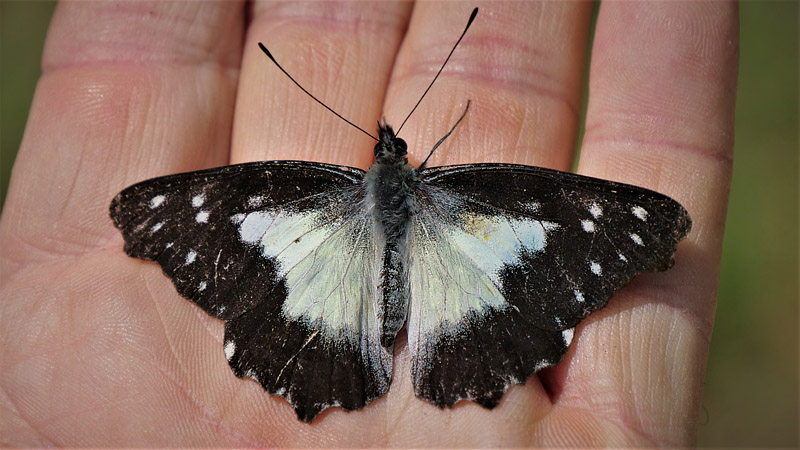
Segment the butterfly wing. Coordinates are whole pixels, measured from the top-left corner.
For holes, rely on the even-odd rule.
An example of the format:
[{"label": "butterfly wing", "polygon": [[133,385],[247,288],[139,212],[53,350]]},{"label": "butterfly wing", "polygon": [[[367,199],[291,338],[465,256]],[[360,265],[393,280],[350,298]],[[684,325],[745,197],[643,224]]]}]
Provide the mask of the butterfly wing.
[{"label": "butterfly wing", "polygon": [[669,197],[637,187],[530,166],[482,164],[433,168],[422,171],[417,200],[420,211],[411,226],[409,275],[411,296],[407,326],[412,363],[412,377],[417,395],[439,406],[450,406],[462,399],[469,399],[493,408],[511,384],[522,383],[539,369],[559,363],[571,341],[573,328],[590,313],[604,307],[613,293],[640,272],[669,269],[678,242],[687,234],[692,224],[685,209]]},{"label": "butterfly wing", "polygon": [[224,353],[237,376],[254,378],[270,392],[286,397],[302,420],[311,421],[321,410],[333,405],[356,410],[388,391],[392,364],[390,351],[380,346],[375,309],[379,294],[377,290],[381,244],[375,237],[374,226],[361,184],[364,172],[359,169],[305,162],[259,162],[231,166],[152,179],[126,188],[111,203],[111,219],[124,235],[126,253],[134,257],[156,261],[181,294],[213,316],[226,320]]}]

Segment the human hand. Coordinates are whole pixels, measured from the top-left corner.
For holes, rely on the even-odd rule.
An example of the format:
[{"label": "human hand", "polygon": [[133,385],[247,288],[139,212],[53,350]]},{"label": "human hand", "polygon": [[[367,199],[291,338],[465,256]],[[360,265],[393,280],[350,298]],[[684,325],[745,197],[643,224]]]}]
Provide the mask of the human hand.
[{"label": "human hand", "polygon": [[398,345],[391,392],[357,413],[329,408],[310,426],[299,422],[286,400],[268,396],[257,383],[235,378],[222,353],[223,324],[180,297],[156,264],[128,258],[107,214],[109,201],[120,189],[148,177],[253,160],[305,159],[367,168],[372,160],[372,142],[303,95],[257,49],[260,40],[311,93],[366,129],[382,114],[393,124],[402,120],[430,81],[475,5],[482,11],[435,86],[403,130],[413,163],[419,163],[472,99],[468,117],[437,152],[428,166],[469,162],[513,162],[569,170],[573,161],[591,5],[579,3],[418,3],[398,3],[254,3],[251,16],[241,6],[170,3],[61,3],[50,27],[40,80],[0,226],[2,298],[0,434],[6,444],[25,446],[141,445],[292,446],[611,446],[688,445],[693,442],[712,322],[731,166],[738,35],[736,7],[728,4],[603,3],[594,41],[586,131],[578,172],[642,186],[670,195],[689,209],[694,225],[669,272],[641,275],[577,328],[572,346],[562,363],[509,390],[498,407],[490,411],[468,401],[444,411],[413,397],[407,351]]}]

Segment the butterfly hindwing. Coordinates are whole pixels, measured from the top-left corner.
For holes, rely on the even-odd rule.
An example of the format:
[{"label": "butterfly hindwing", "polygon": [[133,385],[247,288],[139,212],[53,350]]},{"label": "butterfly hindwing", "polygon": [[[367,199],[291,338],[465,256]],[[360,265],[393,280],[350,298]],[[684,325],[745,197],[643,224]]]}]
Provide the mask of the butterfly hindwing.
[{"label": "butterfly hindwing", "polygon": [[226,320],[224,352],[236,375],[256,379],[270,392],[287,398],[303,421],[310,421],[326,406],[336,405],[356,410],[387,391],[391,376],[391,353],[380,345],[374,309],[379,295],[377,288],[381,243],[376,240],[373,220],[368,213],[361,181],[365,172],[358,169],[308,162],[266,162],[244,164],[157,178],[126,188],[111,203],[111,217],[125,238],[125,251],[131,256],[156,261],[181,293],[213,316]]},{"label": "butterfly hindwing", "polygon": [[450,406],[461,399],[471,399],[491,408],[511,384],[524,382],[535,370],[559,363],[570,343],[574,326],[590,313],[604,307],[611,295],[638,273],[670,268],[677,242],[688,233],[691,223],[687,213],[676,201],[647,189],[535,167],[497,164],[484,164],[433,168],[422,171],[417,200],[421,208],[411,227],[409,276],[411,289],[410,311],[407,325],[412,362],[412,375],[417,395],[441,406]]}]

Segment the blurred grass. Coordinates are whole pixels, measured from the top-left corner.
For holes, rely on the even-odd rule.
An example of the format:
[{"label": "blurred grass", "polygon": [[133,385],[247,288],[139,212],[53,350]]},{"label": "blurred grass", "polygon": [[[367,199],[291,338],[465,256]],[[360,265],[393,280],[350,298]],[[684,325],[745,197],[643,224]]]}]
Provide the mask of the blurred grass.
[{"label": "blurred grass", "polygon": [[[734,175],[724,247],[717,313],[710,353],[698,444],[704,447],[798,447],[798,398],[798,205],[798,94],[798,50],[798,4],[793,1],[741,3],[741,59],[736,118],[736,147]],[[12,163],[19,145],[39,70],[42,44],[54,4],[49,2],[0,1],[0,205],[4,201]]]}]

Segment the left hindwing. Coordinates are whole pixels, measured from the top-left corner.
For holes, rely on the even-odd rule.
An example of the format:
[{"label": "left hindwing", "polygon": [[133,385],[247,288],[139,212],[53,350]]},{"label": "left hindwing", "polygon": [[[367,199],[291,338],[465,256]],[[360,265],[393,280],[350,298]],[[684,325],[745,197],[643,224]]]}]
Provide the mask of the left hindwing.
[{"label": "left hindwing", "polygon": [[471,399],[490,407],[495,405],[511,383],[522,383],[536,370],[560,362],[571,340],[572,328],[590,313],[604,307],[613,293],[640,272],[669,269],[678,242],[688,233],[692,222],[683,207],[669,197],[641,188],[537,167],[497,164],[480,164],[423,169],[417,199],[419,211],[409,233],[409,281],[411,289],[408,323],[413,378],[417,395],[441,406],[449,406],[461,399]]}]

